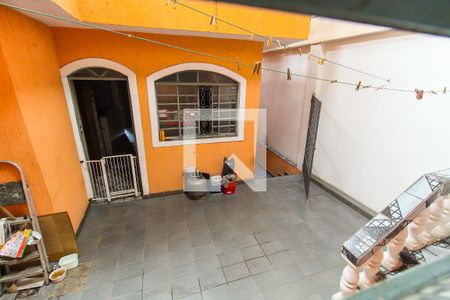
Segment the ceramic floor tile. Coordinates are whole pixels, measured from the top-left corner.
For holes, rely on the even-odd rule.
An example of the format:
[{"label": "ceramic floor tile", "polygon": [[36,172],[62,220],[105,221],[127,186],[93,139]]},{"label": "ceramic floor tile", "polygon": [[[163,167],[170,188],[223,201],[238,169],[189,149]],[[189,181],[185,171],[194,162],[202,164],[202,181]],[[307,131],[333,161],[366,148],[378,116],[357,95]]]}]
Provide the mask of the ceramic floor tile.
[{"label": "ceramic floor tile", "polygon": [[253,275],[271,270],[272,269],[272,265],[266,256],[262,257],[251,260],[246,261],[247,266],[251,274]]},{"label": "ceramic floor tile", "polygon": [[245,263],[241,263],[233,265],[222,268],[225,275],[227,282],[231,282],[242,278],[250,276],[250,273]]},{"label": "ceramic floor tile", "polygon": [[245,248],[241,249],[241,252],[243,257],[245,261],[264,256],[264,253],[262,249],[259,245],[255,245]]},{"label": "ceramic floor tile", "polygon": [[[130,202],[91,207],[78,238],[81,253],[80,260],[92,263],[86,282],[85,290],[73,295],[65,295],[59,299],[109,299],[113,296],[119,299],[137,299],[142,289],[142,299],[172,300],[172,292],[179,299],[226,299],[252,300],[270,296],[303,299],[331,296],[338,288],[343,261],[340,257],[339,247],[346,238],[366,223],[366,219],[313,184],[309,202],[305,202],[302,178],[298,176],[273,177],[267,181],[268,192],[254,193],[246,185],[239,185],[235,194],[229,197],[222,195],[207,196],[205,201],[190,201],[182,194],[178,194]],[[142,275],[140,288],[138,281],[131,279]]]}]

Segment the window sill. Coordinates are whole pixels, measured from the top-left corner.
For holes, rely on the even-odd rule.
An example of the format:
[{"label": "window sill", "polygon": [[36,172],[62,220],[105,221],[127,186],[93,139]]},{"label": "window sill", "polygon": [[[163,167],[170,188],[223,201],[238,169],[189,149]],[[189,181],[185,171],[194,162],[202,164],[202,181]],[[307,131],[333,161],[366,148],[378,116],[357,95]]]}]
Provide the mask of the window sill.
[{"label": "window sill", "polygon": [[242,141],[244,140],[243,136],[235,136],[231,137],[226,137],[208,138],[192,140],[186,140],[164,141],[160,141],[158,140],[153,142],[153,147],[157,148],[160,147],[166,147],[175,146],[190,145],[209,144],[214,143],[231,142],[235,142]]}]

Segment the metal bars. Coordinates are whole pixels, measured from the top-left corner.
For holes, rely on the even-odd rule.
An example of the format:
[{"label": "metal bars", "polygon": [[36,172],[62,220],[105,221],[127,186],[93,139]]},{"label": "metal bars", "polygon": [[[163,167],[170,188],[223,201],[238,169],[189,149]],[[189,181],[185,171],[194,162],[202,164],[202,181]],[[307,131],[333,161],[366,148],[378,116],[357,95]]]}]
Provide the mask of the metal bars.
[{"label": "metal bars", "polygon": [[121,198],[129,196],[138,196],[141,194],[139,180],[140,180],[138,164],[135,156],[129,154],[127,155],[120,155],[103,157],[99,160],[94,160],[86,161],[86,166],[89,174],[93,195],[93,200],[105,200],[110,201],[115,198]]}]

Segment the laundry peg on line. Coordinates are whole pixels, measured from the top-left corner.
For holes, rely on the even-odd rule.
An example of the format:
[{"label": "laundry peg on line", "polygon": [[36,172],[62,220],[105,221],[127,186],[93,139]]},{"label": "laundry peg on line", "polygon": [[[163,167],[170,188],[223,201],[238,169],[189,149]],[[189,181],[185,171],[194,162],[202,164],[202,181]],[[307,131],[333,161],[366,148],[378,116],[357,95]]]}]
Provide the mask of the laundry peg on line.
[{"label": "laundry peg on line", "polygon": [[166,0],[165,4],[166,2],[166,6],[168,6],[170,4],[170,0]]},{"label": "laundry peg on line", "polygon": [[415,89],[416,97],[417,100],[422,100],[423,98],[424,90],[421,90]]},{"label": "laundry peg on line", "polygon": [[254,64],[252,72],[252,75],[259,74],[260,72],[261,67],[261,63],[262,62],[258,61]]},{"label": "laundry peg on line", "polygon": [[177,0],[173,0],[174,4],[174,9],[176,9]]},{"label": "laundry peg on line", "polygon": [[276,40],[278,48],[282,48],[283,46],[280,41],[281,40]]},{"label": "laundry peg on line", "polygon": [[446,94],[447,90],[447,87],[444,87],[443,92],[443,94]]},{"label": "laundry peg on line", "polygon": [[288,81],[292,80],[292,77],[290,68],[287,68],[287,79]]},{"label": "laundry peg on line", "polygon": [[271,42],[273,41],[271,36],[270,38],[268,38],[267,42],[267,46],[270,47],[271,47],[273,43]]},{"label": "laundry peg on line", "polygon": [[216,16],[214,13],[211,17],[210,21],[210,25],[215,25],[216,23]]},{"label": "laundry peg on line", "polygon": [[355,91],[359,91],[361,87],[361,81],[358,81],[358,82],[356,86]]},{"label": "laundry peg on line", "polygon": [[325,58],[319,58],[318,61],[319,66],[320,65],[324,65],[326,60]]},{"label": "laundry peg on line", "polygon": [[338,83],[337,82],[336,78],[335,80],[330,80],[329,83],[330,84]]},{"label": "laundry peg on line", "polygon": [[236,65],[238,72],[240,69],[240,62],[239,57],[236,57]]}]

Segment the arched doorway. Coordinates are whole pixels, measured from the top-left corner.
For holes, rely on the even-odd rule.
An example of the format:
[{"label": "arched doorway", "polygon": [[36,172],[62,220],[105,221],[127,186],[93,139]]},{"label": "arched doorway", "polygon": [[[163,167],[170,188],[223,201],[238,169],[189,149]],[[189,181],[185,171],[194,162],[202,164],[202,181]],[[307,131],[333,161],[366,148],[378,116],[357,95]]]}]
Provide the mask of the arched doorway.
[{"label": "arched doorway", "polygon": [[143,144],[143,140],[135,77],[133,73],[121,65],[106,60],[96,59],[86,59],[69,64],[61,69],[62,77],[75,138],[85,180],[89,198],[96,200],[105,199],[110,201],[111,199],[144,194],[148,194],[148,185]]}]

